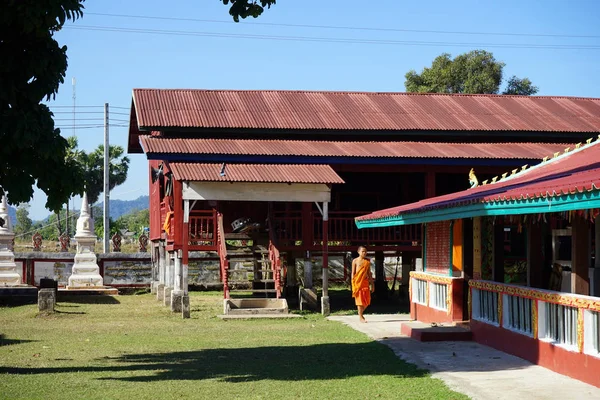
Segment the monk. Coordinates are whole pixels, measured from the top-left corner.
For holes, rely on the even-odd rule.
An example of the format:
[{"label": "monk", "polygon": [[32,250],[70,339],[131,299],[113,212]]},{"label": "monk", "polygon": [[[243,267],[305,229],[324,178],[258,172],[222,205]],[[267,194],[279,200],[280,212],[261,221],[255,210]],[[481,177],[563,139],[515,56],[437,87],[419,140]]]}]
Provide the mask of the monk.
[{"label": "monk", "polygon": [[365,323],[367,322],[364,316],[365,309],[370,305],[371,297],[371,292],[374,291],[374,287],[373,278],[371,272],[371,265],[370,260],[366,258],[367,250],[365,246],[359,246],[358,251],[359,257],[355,258],[352,263],[352,270],[351,274],[352,282],[352,297],[355,298],[355,303],[358,309],[358,311],[360,322]]}]

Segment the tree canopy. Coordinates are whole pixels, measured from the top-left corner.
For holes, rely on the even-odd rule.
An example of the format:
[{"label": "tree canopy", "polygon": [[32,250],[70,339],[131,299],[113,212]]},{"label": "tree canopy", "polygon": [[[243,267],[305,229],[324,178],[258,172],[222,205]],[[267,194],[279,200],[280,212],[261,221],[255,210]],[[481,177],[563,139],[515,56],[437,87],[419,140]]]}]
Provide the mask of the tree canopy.
[{"label": "tree canopy", "polygon": [[82,184],[78,176],[73,174],[74,160],[66,159],[67,141],[54,126],[53,115],[47,106],[40,102],[54,99],[60,84],[64,82],[67,65],[67,46],[60,46],[53,36],[69,20],[75,20],[83,15],[83,0],[5,0],[0,3],[0,90],[0,196],[7,191],[9,203],[15,204],[29,201],[33,194],[33,188],[35,184],[48,195],[46,207],[54,211],[60,209],[69,197],[80,192]]},{"label": "tree canopy", "polygon": [[259,1],[253,0],[221,0],[225,6],[231,4],[230,8],[229,13],[233,18],[235,22],[239,22],[239,18],[245,19],[250,16],[256,18],[262,14],[265,7],[269,8],[276,3],[276,0],[261,0],[259,5]]},{"label": "tree canopy", "polygon": [[[83,180],[90,204],[95,204],[98,200],[100,195],[104,190],[104,145],[100,145],[93,151],[89,153],[78,149],[78,142],[76,137],[68,137],[69,148],[68,159],[73,159]],[[130,159],[126,156],[123,147],[115,145],[109,145],[109,191],[126,182]]]},{"label": "tree canopy", "polygon": [[[429,93],[453,93],[476,94],[499,94],[505,63],[495,59],[492,53],[482,50],[474,50],[467,53],[461,54],[452,59],[450,54],[444,53],[434,59],[430,67],[425,67],[419,75],[414,69],[405,74],[405,87],[408,92]],[[528,78],[520,79],[514,76],[509,79],[507,89],[501,94],[514,94],[531,95],[537,93],[538,89]]]}]

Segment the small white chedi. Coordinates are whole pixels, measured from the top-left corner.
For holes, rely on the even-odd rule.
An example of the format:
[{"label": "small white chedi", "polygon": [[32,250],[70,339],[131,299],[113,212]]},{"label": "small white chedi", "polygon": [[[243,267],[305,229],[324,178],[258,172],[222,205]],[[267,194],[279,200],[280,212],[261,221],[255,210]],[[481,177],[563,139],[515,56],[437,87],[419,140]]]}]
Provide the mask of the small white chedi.
[{"label": "small white chedi", "polygon": [[17,267],[14,260],[15,259],[12,247],[13,240],[15,236],[13,232],[8,212],[8,208],[6,196],[3,196],[0,205],[0,218],[2,218],[4,222],[2,227],[0,227],[0,287],[26,286],[21,283],[21,276],[17,271]]},{"label": "small white chedi", "polygon": [[99,268],[94,250],[95,243],[97,238],[94,232],[94,224],[90,214],[90,210],[86,193],[84,193],[82,203],[81,212],[77,222],[75,237],[77,245],[77,249],[72,270],[72,275],[69,277],[67,289],[90,288],[104,288],[103,279],[99,272]]}]

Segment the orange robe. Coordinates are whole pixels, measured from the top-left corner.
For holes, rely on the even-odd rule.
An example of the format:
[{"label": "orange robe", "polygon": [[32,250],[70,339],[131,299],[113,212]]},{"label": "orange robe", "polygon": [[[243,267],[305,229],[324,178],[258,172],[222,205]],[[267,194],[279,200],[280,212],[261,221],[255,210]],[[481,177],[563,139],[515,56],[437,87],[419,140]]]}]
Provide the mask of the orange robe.
[{"label": "orange robe", "polygon": [[370,305],[371,297],[369,283],[369,275],[371,263],[369,259],[364,259],[361,264],[357,266],[356,271],[352,280],[352,295],[355,299],[356,306],[366,306]]}]

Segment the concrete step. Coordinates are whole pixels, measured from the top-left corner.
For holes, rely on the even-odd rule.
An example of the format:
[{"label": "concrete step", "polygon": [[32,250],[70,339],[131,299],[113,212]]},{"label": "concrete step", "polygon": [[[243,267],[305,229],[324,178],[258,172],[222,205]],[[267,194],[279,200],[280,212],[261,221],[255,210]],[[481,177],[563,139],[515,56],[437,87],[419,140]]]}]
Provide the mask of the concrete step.
[{"label": "concrete step", "polygon": [[253,288],[235,289],[231,288],[230,291],[231,292],[238,292],[236,293],[243,292],[262,293],[275,293],[278,291],[275,289],[251,289]]},{"label": "concrete step", "polygon": [[302,316],[298,314],[287,314],[282,313],[278,314],[253,314],[235,315],[237,314],[229,315],[218,315],[218,318],[225,320],[229,320],[252,319],[277,319],[298,318],[302,318]]},{"label": "concrete step", "polygon": [[404,335],[423,342],[444,341],[472,341],[472,332],[464,327],[453,324],[447,324],[425,323],[417,321],[401,322],[401,333]]},{"label": "concrete step", "polygon": [[268,308],[252,308],[234,309],[230,309],[228,315],[235,315],[268,314],[282,314],[288,312],[282,308]]}]

